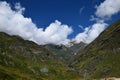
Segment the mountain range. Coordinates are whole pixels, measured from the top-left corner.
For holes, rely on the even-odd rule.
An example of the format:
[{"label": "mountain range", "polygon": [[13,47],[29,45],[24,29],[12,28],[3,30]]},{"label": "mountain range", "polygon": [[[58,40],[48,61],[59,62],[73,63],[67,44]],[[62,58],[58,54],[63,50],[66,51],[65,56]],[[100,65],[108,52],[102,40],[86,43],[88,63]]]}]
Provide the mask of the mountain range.
[{"label": "mountain range", "polygon": [[1,32],[0,33],[0,80],[72,80],[80,78],[79,76],[75,70],[70,68],[64,63],[58,59],[57,58],[53,53],[49,51],[45,48],[42,46],[38,45],[33,42],[24,40],[21,38],[17,36],[11,36],[5,33]]},{"label": "mountain range", "polygon": [[106,28],[94,41],[89,44],[86,44],[82,42],[78,44],[74,44],[73,46],[67,47],[63,45],[57,45],[49,44],[42,46],[44,45],[38,45],[34,42],[25,40],[18,36],[12,36],[7,34],[3,32],[0,32],[0,80],[84,80],[91,80],[96,79],[98,80],[102,78],[111,77],[120,77],[120,50],[120,20],[118,20]]}]

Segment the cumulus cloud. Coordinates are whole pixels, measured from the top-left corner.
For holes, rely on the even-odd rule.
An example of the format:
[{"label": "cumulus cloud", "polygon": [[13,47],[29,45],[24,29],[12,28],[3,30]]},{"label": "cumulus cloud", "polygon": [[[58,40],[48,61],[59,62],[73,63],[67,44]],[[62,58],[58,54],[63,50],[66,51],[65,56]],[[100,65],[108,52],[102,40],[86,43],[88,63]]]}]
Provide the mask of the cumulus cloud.
[{"label": "cumulus cloud", "polygon": [[21,3],[16,3],[15,6],[16,11],[21,14],[23,14],[23,13],[25,10],[26,9],[19,4]]},{"label": "cumulus cloud", "polygon": [[120,0],[106,0],[98,6],[96,7],[97,9],[96,13],[95,13],[97,17],[104,19],[108,19],[112,17],[110,16],[117,14],[119,11],[120,13]]},{"label": "cumulus cloud", "polygon": [[84,29],[84,32],[78,34],[73,40],[74,41],[77,43],[80,43],[81,41],[86,43],[90,43],[91,42],[97,37],[98,37],[99,34],[106,28],[107,24],[105,23],[96,23],[92,25],[93,26],[87,27]]},{"label": "cumulus cloud", "polygon": [[[79,27],[83,30],[85,30],[82,32],[77,34],[72,40],[68,39],[68,37],[73,31],[71,27],[67,25],[61,23],[60,21],[56,20],[50,24],[50,25],[45,28],[47,29],[39,28],[33,23],[31,18],[25,17],[24,17],[23,13],[24,15],[25,8],[23,7],[21,7],[20,3],[16,3],[14,9],[14,11],[11,7],[10,4],[5,1],[0,1],[0,32],[5,32],[11,35],[16,35],[20,36],[26,40],[30,40],[36,42],[36,43],[41,45],[48,44],[54,44],[58,45],[60,44],[69,45],[70,42],[73,41],[77,43],[83,42],[88,43],[92,42],[106,27],[109,24],[105,23],[105,20],[107,20],[113,16],[111,15],[118,14],[116,13],[120,12],[120,0],[106,0],[98,6],[97,5],[96,10],[95,15],[94,14],[91,19],[93,21],[97,21],[94,24],[85,28],[82,27],[84,26],[79,25]],[[84,8],[84,7],[79,11],[82,12]],[[95,17],[93,16],[97,16]]]},{"label": "cumulus cloud", "polygon": [[9,5],[8,3],[4,1],[0,1],[0,32],[5,32],[11,35],[18,35],[25,39],[26,40],[30,40],[35,42],[39,44],[50,44],[50,43],[59,45],[60,44],[68,44],[70,40],[68,39],[68,35],[69,35],[73,32],[72,28],[67,25],[63,24],[59,21],[57,20],[49,25],[44,31],[43,28],[39,28],[33,23],[31,18],[24,17],[23,14],[25,10],[25,8],[21,7],[20,3],[16,3],[14,9],[15,7],[15,10],[11,9],[10,3]]}]

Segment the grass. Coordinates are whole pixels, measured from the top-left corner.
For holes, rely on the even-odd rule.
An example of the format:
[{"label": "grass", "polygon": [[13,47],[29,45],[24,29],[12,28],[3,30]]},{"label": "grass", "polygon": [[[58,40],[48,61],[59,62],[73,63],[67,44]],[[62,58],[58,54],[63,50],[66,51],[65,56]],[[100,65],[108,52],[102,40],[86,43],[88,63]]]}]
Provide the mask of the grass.
[{"label": "grass", "polygon": [[[76,69],[80,71],[78,72],[82,75],[84,74],[84,70],[87,70],[89,74],[87,75],[89,79],[99,79],[107,77],[120,77],[120,70],[119,72],[120,66],[120,57],[119,59],[120,55],[120,48],[119,50],[120,46],[120,20],[117,21],[108,27],[105,31],[101,33],[99,37],[97,38],[83,50],[79,52],[80,53],[76,55],[72,65],[74,68],[74,65]],[[75,62],[77,63],[74,63]]]},{"label": "grass", "polygon": [[[51,52],[41,46],[38,45],[30,41],[28,41],[24,40],[19,37],[15,36],[10,36],[4,33],[0,33],[0,80],[81,80],[81,78],[76,71],[70,68],[65,64],[54,56]],[[48,72],[41,72],[40,69],[44,68],[45,66],[48,70]]]}]

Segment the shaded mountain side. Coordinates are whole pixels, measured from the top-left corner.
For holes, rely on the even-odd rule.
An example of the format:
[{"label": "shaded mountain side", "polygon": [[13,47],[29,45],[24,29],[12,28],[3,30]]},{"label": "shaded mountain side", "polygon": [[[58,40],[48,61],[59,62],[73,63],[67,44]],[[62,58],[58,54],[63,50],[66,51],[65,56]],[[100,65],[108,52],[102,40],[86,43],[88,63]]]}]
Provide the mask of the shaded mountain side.
[{"label": "shaded mountain side", "polygon": [[120,77],[120,20],[117,21],[111,25],[104,31],[101,33],[99,37],[95,39],[92,43],[87,46],[75,56],[73,61],[72,62],[70,66],[73,66],[79,73],[81,75],[84,77],[85,77],[90,80],[93,79],[109,77]]},{"label": "shaded mountain side", "polygon": [[64,60],[66,60],[72,55],[70,54],[71,50],[69,48],[63,45],[58,45],[48,44],[43,46],[45,47],[45,48],[50,51],[59,59],[63,61]]},{"label": "shaded mountain side", "polygon": [[72,57],[73,59],[74,54],[75,56],[77,52],[83,49],[86,45],[86,44],[82,42],[78,44],[73,43],[72,42],[73,46],[69,47],[62,45],[57,45],[49,44],[42,46],[44,47],[51,52],[58,58],[63,61],[68,62]]},{"label": "shaded mountain side", "polygon": [[24,40],[21,38],[17,36],[10,36],[2,32],[0,32],[0,80],[80,80],[80,76],[76,73],[74,69],[68,68],[66,64],[65,64],[59,60],[49,51],[42,46],[40,46],[36,44],[33,42]]}]

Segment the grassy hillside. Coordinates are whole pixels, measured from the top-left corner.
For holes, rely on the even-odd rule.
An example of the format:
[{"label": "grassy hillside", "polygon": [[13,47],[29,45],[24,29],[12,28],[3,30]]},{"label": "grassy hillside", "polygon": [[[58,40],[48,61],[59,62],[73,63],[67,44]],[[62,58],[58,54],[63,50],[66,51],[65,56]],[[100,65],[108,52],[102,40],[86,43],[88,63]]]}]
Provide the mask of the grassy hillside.
[{"label": "grassy hillside", "polygon": [[117,21],[108,27],[105,31],[101,33],[99,37],[81,51],[76,55],[72,64],[72,66],[74,66],[79,73],[81,75],[86,78],[90,80],[92,79],[96,79],[108,77],[120,77],[120,20]]},{"label": "grassy hillside", "polygon": [[10,36],[4,33],[0,32],[0,80],[80,80],[80,78],[78,74],[76,73],[74,69],[69,68],[63,63],[57,59],[55,57],[51,52],[41,46],[38,45],[30,41],[23,40],[22,38],[14,36]]},{"label": "grassy hillside", "polygon": [[[2,32],[0,32],[0,80],[82,80],[81,76],[82,77],[87,80],[100,79],[100,78],[111,77],[120,77],[120,51],[120,20],[118,20],[107,28],[104,32],[101,33],[99,37],[95,39],[92,43],[88,45],[84,48],[81,44],[84,45],[83,43],[79,44],[76,44],[75,46],[68,48],[64,46],[58,46],[50,45],[46,47],[47,46],[40,46],[36,44],[33,42],[24,40],[21,38],[17,36],[10,36]],[[64,63],[57,57],[61,57],[65,59],[70,63],[69,67]],[[74,59],[69,60],[71,56],[67,53],[76,53],[77,51],[78,53],[74,58]],[[78,52],[78,50],[81,50],[82,48],[83,50]],[[69,62],[72,61],[71,63]]]}]

